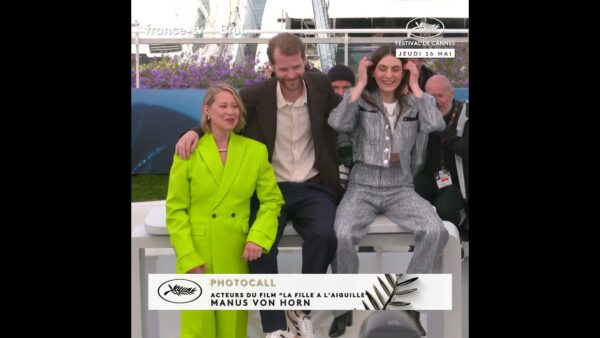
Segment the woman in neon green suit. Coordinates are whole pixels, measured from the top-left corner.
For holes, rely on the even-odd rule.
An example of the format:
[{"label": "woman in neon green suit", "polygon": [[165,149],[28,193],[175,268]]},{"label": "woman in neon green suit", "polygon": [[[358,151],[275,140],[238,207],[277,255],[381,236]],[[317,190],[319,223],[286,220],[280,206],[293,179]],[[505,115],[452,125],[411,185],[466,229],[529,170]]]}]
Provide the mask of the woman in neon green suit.
[{"label": "woman in neon green suit", "polygon": [[[176,273],[248,273],[248,262],[259,258],[262,253],[268,253],[276,237],[279,213],[284,201],[276,181],[272,167],[268,160],[266,145],[236,134],[244,127],[246,111],[236,91],[230,85],[223,84],[210,87],[204,97],[202,108],[202,128],[204,132],[190,158],[185,161],[175,154],[170,174],[168,192],[166,201],[167,215],[166,223],[177,258]],[[181,338],[246,338],[248,311],[197,310],[181,312]],[[249,226],[250,200],[255,190],[261,206],[253,224]]]}]

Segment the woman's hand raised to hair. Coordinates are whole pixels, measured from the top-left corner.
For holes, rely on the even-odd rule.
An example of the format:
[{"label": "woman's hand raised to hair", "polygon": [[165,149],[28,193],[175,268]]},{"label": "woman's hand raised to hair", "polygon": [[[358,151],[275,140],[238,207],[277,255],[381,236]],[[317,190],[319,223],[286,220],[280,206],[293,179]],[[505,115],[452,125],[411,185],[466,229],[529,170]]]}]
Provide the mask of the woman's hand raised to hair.
[{"label": "woman's hand raised to hair", "polygon": [[420,73],[420,72],[415,63],[408,61],[403,66],[404,71],[408,71],[410,72],[409,79],[409,84],[410,90],[415,97],[421,97],[423,93],[419,86],[418,81]]},{"label": "woman's hand raised to hair", "polygon": [[365,56],[360,61],[358,67],[358,79],[356,85],[351,92],[350,102],[354,102],[359,98],[367,84],[368,80],[367,69],[373,65],[373,62]]}]

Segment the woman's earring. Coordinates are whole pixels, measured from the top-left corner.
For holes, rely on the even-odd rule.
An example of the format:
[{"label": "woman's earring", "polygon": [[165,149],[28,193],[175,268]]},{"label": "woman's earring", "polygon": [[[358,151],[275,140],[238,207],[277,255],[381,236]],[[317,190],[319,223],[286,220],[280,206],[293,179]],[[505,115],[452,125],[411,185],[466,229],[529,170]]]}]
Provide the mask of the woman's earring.
[{"label": "woman's earring", "polygon": [[207,121],[210,121],[210,116],[207,115]]}]

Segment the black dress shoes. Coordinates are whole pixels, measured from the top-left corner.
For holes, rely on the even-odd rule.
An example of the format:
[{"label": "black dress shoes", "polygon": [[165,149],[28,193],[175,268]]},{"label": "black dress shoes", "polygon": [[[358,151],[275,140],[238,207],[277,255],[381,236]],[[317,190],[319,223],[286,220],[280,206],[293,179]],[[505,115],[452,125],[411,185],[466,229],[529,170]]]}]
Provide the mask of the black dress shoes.
[{"label": "black dress shoes", "polygon": [[422,325],[420,321],[420,312],[413,310],[406,310],[406,313],[410,315],[410,317],[414,320],[417,327],[421,336],[426,336],[426,332]]},{"label": "black dress shoes", "polygon": [[339,316],[334,318],[329,331],[329,336],[333,338],[338,337],[344,334],[347,326],[352,326],[353,316],[352,311],[348,311]]}]

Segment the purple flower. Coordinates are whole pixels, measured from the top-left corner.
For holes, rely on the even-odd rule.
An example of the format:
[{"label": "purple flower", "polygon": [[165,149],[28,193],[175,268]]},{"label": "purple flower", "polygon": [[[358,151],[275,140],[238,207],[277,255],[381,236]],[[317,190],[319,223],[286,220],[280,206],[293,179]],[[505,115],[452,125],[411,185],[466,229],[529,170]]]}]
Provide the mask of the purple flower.
[{"label": "purple flower", "polygon": [[468,44],[461,43],[457,43],[454,48],[455,50],[455,58],[443,58],[429,59],[427,62],[427,66],[437,73],[447,76],[451,82],[456,87],[468,87],[469,67],[468,69],[469,55]]},{"label": "purple flower", "polygon": [[[225,81],[236,87],[240,87],[264,80],[265,78],[262,67],[257,67],[258,62],[251,57],[247,57],[235,64],[231,65],[232,56],[228,55],[208,58],[204,57],[200,58],[196,57],[165,58],[146,64],[140,66],[140,88],[205,88],[216,82]],[[135,68],[132,64],[131,81],[132,88],[135,88]]]}]

